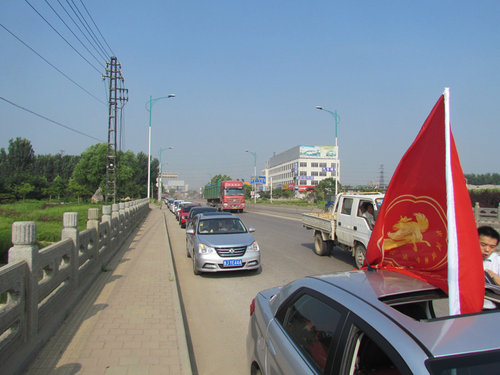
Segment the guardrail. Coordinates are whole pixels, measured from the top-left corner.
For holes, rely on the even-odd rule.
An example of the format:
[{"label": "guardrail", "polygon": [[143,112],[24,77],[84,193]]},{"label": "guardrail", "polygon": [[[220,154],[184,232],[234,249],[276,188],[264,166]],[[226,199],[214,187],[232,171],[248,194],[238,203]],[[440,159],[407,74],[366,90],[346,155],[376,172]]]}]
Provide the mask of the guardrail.
[{"label": "guardrail", "polygon": [[69,212],[63,214],[63,227],[60,241],[40,250],[36,245],[36,222],[15,222],[12,226],[12,242],[14,246],[9,249],[8,264],[0,268],[0,374],[18,374],[34,357],[48,339],[52,336],[68,314],[97,277],[104,266],[120,248],[128,236],[142,221],[149,211],[149,199],[126,202],[102,207],[102,217],[99,222],[99,208],[88,209],[87,229],[80,232],[77,227],[79,213]]},{"label": "guardrail", "polygon": [[484,208],[480,207],[479,203],[476,202],[474,209],[474,214],[476,222],[478,227],[484,225],[488,225],[494,228],[498,231],[500,231],[500,205],[496,208]]}]

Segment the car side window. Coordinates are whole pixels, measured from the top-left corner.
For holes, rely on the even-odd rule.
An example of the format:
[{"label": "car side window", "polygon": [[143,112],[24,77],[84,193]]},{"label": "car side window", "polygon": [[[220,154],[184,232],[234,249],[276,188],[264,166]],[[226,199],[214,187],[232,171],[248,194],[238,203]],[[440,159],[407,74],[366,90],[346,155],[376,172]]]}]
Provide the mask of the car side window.
[{"label": "car side window", "polygon": [[367,333],[354,326],[351,331],[349,342],[346,352],[345,363],[346,371],[343,372],[350,375],[379,374],[395,375],[402,374],[406,374],[406,371],[401,371],[395,364],[390,353],[390,345],[387,343],[383,343],[370,337]]},{"label": "car side window", "polygon": [[281,315],[281,322],[284,329],[299,350],[308,361],[312,367],[316,369],[320,374],[324,373],[330,348],[334,340],[335,333],[340,324],[342,314],[329,305],[325,303],[315,296],[307,294],[301,294]]},{"label": "car side window", "polygon": [[353,199],[351,198],[344,198],[342,204],[341,212],[342,214],[351,215],[352,207],[353,203]]}]

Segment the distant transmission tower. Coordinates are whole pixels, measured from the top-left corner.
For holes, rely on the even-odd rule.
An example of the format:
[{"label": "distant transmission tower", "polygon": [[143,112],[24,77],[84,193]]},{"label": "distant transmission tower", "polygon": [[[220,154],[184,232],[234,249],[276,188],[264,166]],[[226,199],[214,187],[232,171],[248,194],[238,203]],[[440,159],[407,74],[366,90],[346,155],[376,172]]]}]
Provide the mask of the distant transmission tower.
[{"label": "distant transmission tower", "polygon": [[380,165],[379,180],[379,187],[385,186],[384,175],[384,165],[382,164]]},{"label": "distant transmission tower", "polygon": [[117,188],[116,184],[117,168],[117,155],[116,151],[117,137],[117,117],[118,105],[128,101],[128,90],[123,88],[118,88],[119,83],[123,84],[124,79],[121,73],[121,64],[118,62],[116,57],[111,57],[111,61],[107,63],[106,70],[106,74],[103,75],[103,79],[109,78],[109,100],[108,123],[108,141],[106,163],[106,179],[105,202],[111,201],[111,196],[113,203],[116,203]]}]

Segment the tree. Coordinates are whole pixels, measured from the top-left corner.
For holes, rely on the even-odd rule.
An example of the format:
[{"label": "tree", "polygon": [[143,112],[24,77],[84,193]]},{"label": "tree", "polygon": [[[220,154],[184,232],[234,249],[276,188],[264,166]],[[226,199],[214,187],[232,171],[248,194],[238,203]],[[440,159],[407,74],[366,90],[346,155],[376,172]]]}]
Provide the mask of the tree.
[{"label": "tree", "polygon": [[[117,183],[117,195],[122,198],[127,197],[136,198],[144,196],[146,183],[147,181],[147,175],[144,175],[146,178],[143,182],[141,181],[142,171],[139,167],[140,163],[139,155],[136,157],[131,151],[123,152],[119,151],[118,156]],[[147,156],[146,161],[147,163]]]},{"label": "tree", "polygon": [[34,186],[27,182],[25,182],[14,186],[13,189],[16,196],[21,196],[24,202],[26,195],[27,195],[32,192],[35,188]]},{"label": "tree", "polygon": [[335,179],[333,178],[327,178],[321,181],[320,181],[318,185],[314,187],[313,194],[315,201],[328,200],[330,200],[335,194]]},{"label": "tree", "polygon": [[45,190],[45,194],[49,196],[49,200],[53,197],[57,197],[59,200],[66,190],[67,185],[63,179],[62,179],[58,174]]},{"label": "tree", "polygon": [[71,194],[77,197],[78,203],[80,203],[80,197],[89,197],[93,194],[87,188],[81,185],[77,182],[75,178],[70,178],[68,186],[68,190],[69,190]]},{"label": "tree", "polygon": [[140,192],[140,196],[139,194],[138,197],[147,197],[147,177],[148,159],[148,155],[142,152],[139,152],[136,157],[137,169],[135,176],[136,185]]},{"label": "tree", "polygon": [[221,181],[232,180],[232,178],[231,177],[226,175],[219,174],[211,178],[210,183],[210,184],[214,184],[218,182],[216,181]]},{"label": "tree", "polygon": [[73,172],[72,178],[70,180],[70,184],[81,186],[85,192],[93,194],[99,187],[105,192],[106,172],[107,143],[99,143],[91,146],[83,152],[80,159]]},{"label": "tree", "polygon": [[7,158],[8,175],[13,176],[20,174],[26,174],[31,172],[35,158],[35,154],[29,140],[19,137],[18,136],[15,140],[11,139],[9,141],[8,153]]}]

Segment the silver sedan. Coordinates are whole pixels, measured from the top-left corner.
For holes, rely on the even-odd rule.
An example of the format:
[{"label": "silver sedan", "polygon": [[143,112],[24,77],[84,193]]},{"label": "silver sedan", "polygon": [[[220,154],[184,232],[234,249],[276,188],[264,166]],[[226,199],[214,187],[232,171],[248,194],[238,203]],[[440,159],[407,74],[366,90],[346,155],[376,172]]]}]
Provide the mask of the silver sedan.
[{"label": "silver sedan", "polygon": [[197,275],[203,272],[213,272],[243,270],[260,270],[260,249],[258,244],[251,233],[255,231],[253,227],[247,229],[238,216],[228,213],[213,212],[215,213],[202,213],[195,216],[189,224],[186,231],[186,251],[188,257],[192,257],[193,263],[193,272]]},{"label": "silver sedan", "polygon": [[438,374],[442,375],[463,374],[498,374],[500,367],[500,335],[499,326],[500,310],[456,316],[447,316],[447,297],[442,291],[427,283],[399,273],[380,271],[355,271],[300,279],[282,287],[277,287],[260,292],[251,303],[249,329],[247,339],[248,369],[250,374],[349,374]]}]

